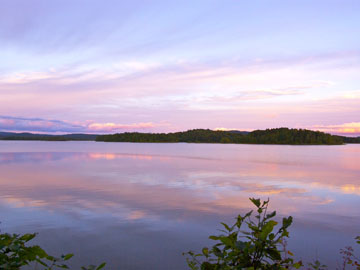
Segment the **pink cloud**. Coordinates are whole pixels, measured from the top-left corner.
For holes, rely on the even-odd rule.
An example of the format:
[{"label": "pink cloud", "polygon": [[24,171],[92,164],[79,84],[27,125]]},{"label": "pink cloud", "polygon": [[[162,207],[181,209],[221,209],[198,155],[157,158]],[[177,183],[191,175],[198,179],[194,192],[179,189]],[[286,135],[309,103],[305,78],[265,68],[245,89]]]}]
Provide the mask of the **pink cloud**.
[{"label": "pink cloud", "polygon": [[[61,124],[45,123],[46,119],[36,124],[32,121],[17,129],[23,131],[50,132],[117,132],[146,129],[168,132],[195,128],[236,127],[241,130],[270,128],[282,126],[308,128],[318,124],[329,125],[335,123],[358,122],[360,95],[358,89],[359,64],[340,69],[334,64],[347,64],[349,59],[360,57],[358,51],[351,54],[339,53],[334,55],[273,60],[265,59],[256,61],[200,62],[181,62],[153,64],[145,62],[127,63],[118,63],[112,68],[73,66],[40,72],[5,74],[0,76],[0,114],[27,115],[58,119],[58,117],[72,121]],[[164,120],[170,125],[159,125],[154,130],[151,122],[161,124]],[[0,131],[5,124],[4,120],[0,124]],[[11,124],[18,127],[19,122]],[[11,130],[8,123],[6,130]],[[89,118],[93,122],[85,122]]]},{"label": "pink cloud", "polygon": [[1,119],[0,117],[0,126],[11,126],[15,124],[15,121],[11,119]]},{"label": "pink cloud", "polygon": [[146,123],[142,123],[126,124],[106,123],[94,123],[90,124],[87,126],[88,130],[92,131],[111,132],[115,132],[121,130],[134,130],[150,128],[155,128],[153,127],[157,126],[150,122]]},{"label": "pink cloud", "polygon": [[360,134],[360,122],[353,122],[349,123],[346,123],[338,125],[316,125],[311,128],[313,129],[317,129],[317,130],[329,133],[341,135],[346,135],[359,136]]}]

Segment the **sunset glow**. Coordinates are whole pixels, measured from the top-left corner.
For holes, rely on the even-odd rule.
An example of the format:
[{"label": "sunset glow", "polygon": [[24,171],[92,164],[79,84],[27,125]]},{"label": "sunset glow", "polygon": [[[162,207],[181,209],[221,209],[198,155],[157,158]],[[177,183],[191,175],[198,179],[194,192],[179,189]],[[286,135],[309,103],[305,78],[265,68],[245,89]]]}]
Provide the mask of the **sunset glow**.
[{"label": "sunset glow", "polygon": [[169,132],[200,128],[247,131],[280,127],[303,128],[350,136],[360,136],[360,38],[359,1],[275,1],[271,3],[251,1],[163,1],[114,1],[69,1],[16,0],[2,2],[0,15],[0,131],[47,133],[110,133],[130,131],[155,132]]}]

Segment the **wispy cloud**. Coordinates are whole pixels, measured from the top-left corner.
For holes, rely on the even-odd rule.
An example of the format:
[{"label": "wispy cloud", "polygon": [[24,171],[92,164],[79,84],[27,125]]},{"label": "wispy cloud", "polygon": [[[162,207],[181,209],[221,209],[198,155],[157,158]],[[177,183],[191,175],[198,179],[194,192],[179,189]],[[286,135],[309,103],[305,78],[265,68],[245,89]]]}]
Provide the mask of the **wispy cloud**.
[{"label": "wispy cloud", "polygon": [[70,123],[64,121],[54,120],[48,120],[40,118],[30,118],[18,117],[4,116],[0,116],[0,129],[4,131],[25,131],[48,132],[81,132],[85,129],[83,126]]},{"label": "wispy cloud", "polygon": [[158,125],[150,122],[146,123],[133,123],[129,124],[109,123],[97,123],[92,121],[88,121],[84,123],[73,123],[64,121],[54,120],[50,120],[38,118],[10,117],[12,116],[0,116],[0,130],[5,131],[13,131],[51,133],[110,133],[119,132],[140,130],[144,131],[152,129],[160,125]]},{"label": "wispy cloud", "polygon": [[350,122],[352,123],[347,123],[336,125],[315,125],[311,128],[313,129],[317,129],[317,130],[329,133],[341,135],[345,135],[360,136],[360,122]]},{"label": "wispy cloud", "polygon": [[92,123],[87,126],[87,130],[91,131],[102,132],[113,132],[121,130],[121,131],[128,130],[138,130],[151,129],[157,126],[153,123],[149,122],[147,123],[142,123],[126,124],[106,123]]}]

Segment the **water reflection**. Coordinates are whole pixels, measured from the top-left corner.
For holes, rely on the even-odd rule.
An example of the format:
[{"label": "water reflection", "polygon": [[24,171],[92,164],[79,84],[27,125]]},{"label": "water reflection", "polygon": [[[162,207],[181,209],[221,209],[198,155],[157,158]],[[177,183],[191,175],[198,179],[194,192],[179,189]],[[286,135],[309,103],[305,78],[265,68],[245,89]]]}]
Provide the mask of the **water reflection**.
[{"label": "water reflection", "polygon": [[26,152],[11,149],[11,141],[0,151],[0,210],[3,229],[9,231],[39,231],[41,239],[55,252],[73,251],[80,255],[73,263],[80,264],[90,253],[93,260],[103,258],[118,269],[148,269],[149,264],[155,269],[186,269],[180,252],[201,247],[207,243],[206,236],[216,230],[220,221],[228,221],[239,212],[247,211],[250,206],[248,197],[271,197],[271,206],[279,211],[281,215],[293,215],[295,219],[290,244],[295,252],[305,258],[318,256],[334,264],[334,256],[327,255],[337,253],[339,248],[350,243],[352,238],[360,232],[360,214],[356,206],[360,201],[360,149],[358,145],[335,147],[307,147],[228,145],[196,145],[178,144],[143,144],[140,150],[137,144],[109,144],[81,143],[77,146],[64,142],[45,145],[52,151],[47,153],[45,146],[31,148],[31,142],[23,143]]}]

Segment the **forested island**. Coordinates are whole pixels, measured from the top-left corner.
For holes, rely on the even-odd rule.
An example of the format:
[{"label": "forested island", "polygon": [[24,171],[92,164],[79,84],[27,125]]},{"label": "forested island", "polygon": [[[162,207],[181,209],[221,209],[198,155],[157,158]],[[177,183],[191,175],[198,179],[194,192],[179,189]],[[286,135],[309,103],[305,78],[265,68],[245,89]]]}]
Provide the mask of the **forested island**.
[{"label": "forested island", "polygon": [[276,144],[299,145],[340,145],[346,143],[360,143],[360,138],[352,138],[333,135],[317,131],[302,129],[276,128],[277,129],[258,130],[250,132],[232,131],[217,131],[206,129],[196,129],[183,132],[167,133],[147,133],[129,132],[110,135],[101,135],[97,136],[96,141],[111,142],[145,142],[168,143],[182,142],[191,143],[218,143],[241,144]]},{"label": "forested island", "polygon": [[242,131],[216,131],[208,129],[195,129],[182,132],[166,133],[150,133],[128,132],[109,135],[83,134],[70,134],[60,135],[42,134],[24,133],[0,132],[0,140],[21,140],[44,141],[88,141],[111,142],[128,142],[161,143],[174,143],[178,142],[195,143],[213,143],[236,144],[276,144],[299,145],[339,145],[347,143],[360,143],[360,137],[346,137],[333,135],[317,131],[302,129],[275,128],[277,129],[258,130],[250,132]]}]

